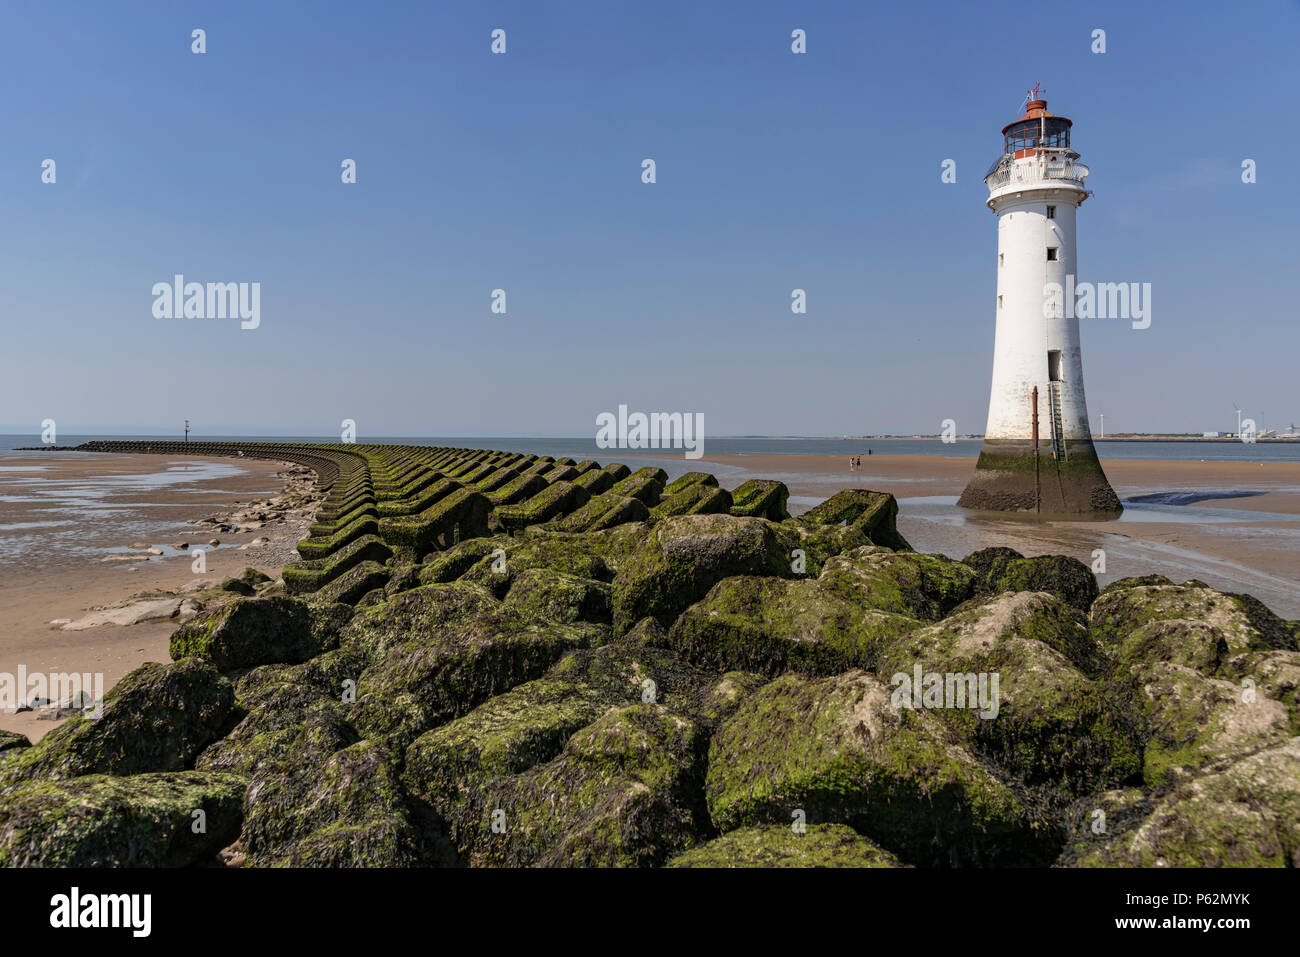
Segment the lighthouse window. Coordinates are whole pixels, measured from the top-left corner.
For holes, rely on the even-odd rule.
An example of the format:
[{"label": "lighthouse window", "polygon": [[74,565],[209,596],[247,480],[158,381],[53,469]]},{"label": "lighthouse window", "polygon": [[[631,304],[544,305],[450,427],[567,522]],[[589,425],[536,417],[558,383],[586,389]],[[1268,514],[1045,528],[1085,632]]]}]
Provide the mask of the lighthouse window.
[{"label": "lighthouse window", "polygon": [[1047,262],[1054,262],[1058,261],[1058,247],[1047,247]]},{"label": "lighthouse window", "polygon": [[999,266],[1003,266],[1004,264],[1004,255],[1003,253],[999,253]]},{"label": "lighthouse window", "polygon": [[1046,214],[1048,219],[1056,219],[1056,207],[1050,205],[1046,207]]},{"label": "lighthouse window", "polygon": [[998,309],[1001,310],[1003,306],[1003,297],[1000,295],[997,297]]}]

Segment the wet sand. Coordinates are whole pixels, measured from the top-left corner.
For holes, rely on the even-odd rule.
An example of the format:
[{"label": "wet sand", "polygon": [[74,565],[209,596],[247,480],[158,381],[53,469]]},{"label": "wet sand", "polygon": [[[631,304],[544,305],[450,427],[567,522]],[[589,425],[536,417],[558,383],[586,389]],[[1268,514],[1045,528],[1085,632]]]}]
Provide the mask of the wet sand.
[{"label": "wet sand", "polygon": [[[250,459],[239,460],[170,456],[47,452],[0,457],[4,479],[40,476],[60,481],[99,476],[122,484],[106,501],[87,497],[85,509],[62,509],[59,514],[82,514],[70,541],[0,559],[0,672],[16,676],[20,663],[29,673],[102,673],[104,691],[145,661],[170,662],[168,643],[178,623],[169,620],[124,626],[106,625],[79,631],[65,631],[49,623],[55,619],[79,619],[95,608],[114,604],[134,594],[158,590],[176,591],[198,579],[221,581],[251,565],[275,578],[284,564],[297,558],[293,548],[304,535],[306,522],[277,524],[244,531],[218,532],[207,526],[186,525],[186,521],[279,493],[286,482],[275,475],[286,464]],[[138,540],[157,545],[186,542],[205,548],[206,571],[194,573],[191,554],[184,553],[126,564],[102,564],[100,557]],[[237,472],[195,481],[183,481],[152,488],[143,479],[170,466],[215,463],[235,464]],[[0,501],[0,543],[7,527],[45,520],[49,503]],[[0,711],[0,729],[21,732],[35,741],[59,723],[38,718],[40,711]],[[271,539],[269,545],[242,547],[260,536]],[[22,534],[49,535],[48,529],[34,528]],[[40,466],[43,471],[19,472],[23,466]],[[205,544],[215,537],[223,544],[216,549]]]}]

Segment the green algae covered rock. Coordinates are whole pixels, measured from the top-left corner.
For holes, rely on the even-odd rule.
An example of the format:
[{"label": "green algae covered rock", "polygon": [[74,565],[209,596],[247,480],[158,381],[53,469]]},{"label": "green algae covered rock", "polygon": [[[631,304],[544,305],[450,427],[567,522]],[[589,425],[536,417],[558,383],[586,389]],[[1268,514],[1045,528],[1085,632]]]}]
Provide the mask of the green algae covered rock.
[{"label": "green algae covered rock", "polygon": [[1300,736],[1244,757],[1218,771],[1184,781],[1155,801],[1150,813],[1133,821],[1107,822],[1109,839],[1073,860],[1075,866],[1110,867],[1300,867]]},{"label": "green algae covered rock", "polygon": [[624,563],[613,583],[614,623],[616,632],[622,633],[646,616],[653,617],[667,627],[683,609],[703,597],[721,579],[735,575],[765,575],[790,577],[793,573],[783,543],[770,524],[760,520],[713,514],[677,516],[665,519],[658,524],[635,554]]},{"label": "green algae covered rock", "polygon": [[542,568],[572,576],[606,582],[612,581],[620,564],[624,563],[640,546],[648,533],[645,525],[635,523],[586,533],[566,533],[538,528],[527,529],[518,537],[511,540],[503,537],[491,539],[497,546],[492,555],[485,556],[463,573],[459,580],[479,584],[499,596],[505,595],[518,575],[530,569]]},{"label": "green algae covered rock", "polygon": [[412,821],[392,756],[376,742],[359,741],[318,763],[254,774],[247,791],[242,839],[251,866],[332,867],[409,867],[421,864],[420,831]]},{"label": "green algae covered rock", "polygon": [[331,604],[338,603],[355,606],[363,596],[375,589],[383,589],[388,583],[391,576],[390,570],[381,564],[368,560],[351,569],[343,575],[323,587],[312,596],[312,602],[319,604]]},{"label": "green algae covered rock", "polygon": [[[395,747],[403,748],[424,730],[466,713],[488,698],[541,675],[566,653],[575,649],[602,644],[608,637],[608,628],[597,625],[535,622],[505,607],[448,624],[438,631],[415,632],[404,642],[391,647],[361,674],[353,722],[363,736],[389,738]],[[395,602],[389,602],[373,610],[380,616]]]},{"label": "green algae covered rock", "polygon": [[325,697],[318,690],[300,683],[285,683],[278,686],[260,698],[258,704],[243,717],[230,733],[204,750],[195,763],[197,769],[237,773],[246,777],[267,768],[287,771],[295,766],[316,766],[335,752],[356,742],[359,738],[348,722],[349,709],[338,700]]},{"label": "green algae covered rock", "polygon": [[444,549],[464,539],[488,535],[488,517],[493,505],[485,495],[467,487],[462,487],[451,492],[426,509],[414,515],[394,516],[381,519],[378,524],[378,535],[389,547],[406,546],[424,554],[435,549]]},{"label": "green algae covered rock", "polygon": [[292,595],[299,595],[316,590],[364,561],[386,562],[394,555],[393,550],[375,535],[365,535],[325,558],[293,563],[284,567],[281,574],[287,591]]},{"label": "green algae covered rock", "polygon": [[793,519],[771,524],[772,529],[785,543],[794,574],[816,578],[823,572],[826,560],[872,544],[869,538],[856,526],[846,525],[804,525]]},{"label": "green algae covered rock", "polygon": [[307,538],[298,543],[297,551],[304,560],[313,560],[325,558],[351,543],[364,536],[375,534],[379,529],[379,522],[371,515],[362,515],[327,536]]},{"label": "green algae covered rock", "polygon": [[791,518],[786,507],[789,495],[788,487],[782,482],[752,478],[733,490],[730,514],[745,517],[759,517],[778,522]]},{"label": "green algae covered rock", "polygon": [[590,497],[586,489],[566,480],[556,480],[536,495],[518,504],[496,506],[494,516],[502,527],[510,531],[516,531],[530,525],[540,524],[573,511],[586,504]]},{"label": "green algae covered rock", "polygon": [[477,794],[459,831],[471,866],[658,866],[695,844],[708,826],[701,789],[707,736],[700,725],[657,704],[636,704],[612,710],[573,735],[556,758],[516,776],[500,778]]},{"label": "green algae covered rock", "polygon": [[650,512],[640,500],[610,492],[594,495],[583,505],[561,519],[546,524],[545,529],[566,532],[578,532],[597,531],[630,522],[642,522],[650,519]]},{"label": "green algae covered rock", "polygon": [[476,538],[465,540],[442,552],[429,556],[424,564],[419,568],[418,577],[419,584],[424,585],[450,582],[460,578],[472,567],[483,559],[507,548],[511,540],[503,536],[494,536],[490,538]]},{"label": "green algae covered rock", "polygon": [[1086,614],[1099,593],[1095,577],[1089,568],[1076,559],[1061,555],[1050,555],[1025,558],[1012,550],[999,548],[986,550],[999,553],[991,556],[980,553],[968,556],[965,563],[979,568],[974,594],[982,596],[1006,592],[1039,591],[1052,594],[1070,606]]},{"label": "green algae covered rock", "polygon": [[922,626],[918,620],[854,605],[837,596],[816,580],[736,576],[722,579],[703,599],[682,612],[669,631],[667,644],[698,665],[717,670],[750,670],[773,676],[787,670],[813,675],[835,674],[853,667],[872,668],[878,659],[882,642]]},{"label": "green algae covered rock", "polygon": [[618,495],[638,499],[650,509],[658,504],[667,479],[667,473],[660,469],[652,467],[646,467],[613,484],[610,490]]},{"label": "green algae covered rock", "polygon": [[34,783],[11,794],[0,803],[0,867],[180,867],[215,861],[217,851],[233,842],[239,834],[246,779],[235,775],[193,771],[139,774],[122,777],[99,774]]},{"label": "green algae covered rock", "polygon": [[381,606],[358,612],[340,633],[339,642],[340,648],[353,650],[369,661],[384,655],[390,650],[413,640],[430,639],[479,614],[498,610],[501,604],[484,589],[475,585],[456,582],[447,584],[423,586],[400,593]]},{"label": "green algae covered rock", "polygon": [[1107,684],[1088,675],[1098,660],[1086,629],[1062,602],[1044,592],[1005,593],[982,604],[968,606],[944,620],[915,631],[886,647],[876,673],[889,683],[904,707],[924,707],[974,753],[1019,781],[1052,788],[1064,799],[1123,783],[1136,776],[1140,768],[1140,733]]},{"label": "green algae covered rock", "polygon": [[896,552],[883,547],[865,546],[827,560],[819,578],[822,588],[858,607],[869,608],[928,621],[939,620],[973,595],[976,574],[967,566],[940,555],[927,555],[910,552]]},{"label": "green algae covered rock", "polygon": [[19,749],[30,747],[31,743],[28,738],[20,733],[0,730],[0,754],[10,751],[15,751]]},{"label": "green algae covered rock", "polygon": [[712,682],[667,650],[644,643],[644,636],[657,627],[649,620],[627,637],[595,649],[578,650],[566,656],[542,677],[489,699],[469,713],[421,735],[405,752],[405,779],[411,794],[430,805],[449,822],[451,839],[466,854],[476,838],[478,827],[477,809],[495,776],[519,774],[558,755],[570,737],[612,709],[638,703],[658,703],[708,722],[726,715],[762,680],[755,676],[736,673]]},{"label": "green algae covered rock", "polygon": [[665,485],[663,494],[668,497],[672,497],[689,488],[696,485],[712,487],[718,487],[718,482],[715,476],[709,473],[694,471],[686,473]]},{"label": "green algae covered rock", "polygon": [[1149,786],[1165,786],[1209,765],[1287,740],[1291,735],[1292,721],[1285,704],[1254,691],[1248,691],[1237,683],[1208,677],[1194,669],[1172,663],[1157,661],[1126,671],[1123,680],[1135,684],[1144,742],[1143,778]]},{"label": "green algae covered rock", "polygon": [[738,829],[677,856],[668,863],[667,867],[682,868],[889,868],[905,867],[894,855],[872,843],[843,824],[805,826],[803,833],[797,833],[791,826],[773,825]]},{"label": "green algae covered rock", "polygon": [[101,717],[74,716],[29,748],[22,748],[0,766],[0,795],[29,780],[54,781],[94,774],[133,775],[145,772],[178,770],[188,767],[204,747],[217,738],[228,724],[234,709],[234,686],[210,664],[192,658],[167,665],[148,663],[125,676],[104,697]]},{"label": "green algae covered rock", "polygon": [[609,623],[611,619],[611,589],[609,584],[592,579],[582,578],[543,568],[524,570],[514,579],[503,605],[530,619],[553,621],[566,624],[582,621]]},{"label": "green algae covered rock", "polygon": [[1089,854],[1101,849],[1118,835],[1133,829],[1149,816],[1156,803],[1151,791],[1136,787],[1107,790],[1080,798],[1067,809],[1064,815],[1066,838],[1065,847],[1056,862],[1056,866],[1074,866]]},{"label": "green algae covered rock", "polygon": [[170,638],[170,652],[173,659],[194,656],[210,661],[221,671],[272,663],[299,663],[337,646],[339,632],[352,615],[352,609],[342,604],[310,604],[302,600],[288,597],[260,597],[236,600],[213,611],[201,613],[177,629]]},{"label": "green algae covered rock", "polygon": [[726,513],[732,508],[732,497],[729,492],[716,486],[700,482],[689,485],[679,492],[669,497],[665,497],[649,513],[656,519],[674,515]]},{"label": "green algae covered rock", "polygon": [[898,509],[896,500],[891,494],[860,489],[844,489],[797,518],[801,523],[815,525],[853,525],[866,534],[873,544],[897,550],[910,550],[910,546],[896,528]]},{"label": "green algae covered rock", "polygon": [[[1166,660],[1187,664],[1210,657],[1255,650],[1297,650],[1284,622],[1253,599],[1245,601],[1242,596],[1223,593],[1207,587],[1189,584],[1136,586],[1119,589],[1108,588],[1093,604],[1090,615],[1093,634],[1102,645],[1129,659],[1139,654],[1137,648],[1150,640],[1147,629],[1156,623],[1194,623],[1195,627],[1186,628],[1186,640],[1181,640],[1175,630],[1167,630],[1157,647],[1141,654],[1148,661],[1151,654],[1171,655]],[[1212,633],[1215,646],[1222,642],[1221,650],[1209,651],[1203,647]]]},{"label": "green algae covered rock", "polygon": [[678,710],[685,712],[709,725],[717,725],[731,716],[745,698],[766,684],[768,679],[765,675],[748,671],[730,671],[723,674],[710,684],[702,687],[685,701],[674,702]]},{"label": "green algae covered rock", "polygon": [[1234,682],[1244,690],[1253,689],[1257,694],[1280,702],[1287,710],[1292,735],[1300,734],[1300,652],[1284,651],[1260,651],[1231,656],[1222,662],[1217,672],[1218,676]]},{"label": "green algae covered rock", "polygon": [[808,824],[846,824],[911,864],[934,865],[1043,863],[1050,853],[1032,827],[1021,801],[982,767],[967,751],[949,742],[941,727],[925,712],[894,708],[886,687],[862,670],[817,680],[786,674],[748,696],[715,733],[708,755],[707,796],[711,818],[721,831],[764,824],[789,826],[801,810]]}]

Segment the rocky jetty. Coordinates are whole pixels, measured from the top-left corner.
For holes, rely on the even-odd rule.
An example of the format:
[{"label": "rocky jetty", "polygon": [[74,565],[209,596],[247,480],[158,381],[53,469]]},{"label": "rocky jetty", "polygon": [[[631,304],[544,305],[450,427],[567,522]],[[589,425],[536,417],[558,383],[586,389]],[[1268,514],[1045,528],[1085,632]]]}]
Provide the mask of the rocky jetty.
[{"label": "rocky jetty", "polygon": [[[671,481],[658,469],[453,448],[188,443],[189,454],[244,455],[296,462],[314,472],[321,505],[281,582],[250,573],[213,586],[171,639],[172,663],[143,665],[106,694],[99,718],[76,716],[35,744],[0,733],[0,864],[60,866],[672,866],[677,867],[1300,866],[1300,623],[1281,620],[1251,597],[1151,576],[1102,588],[1076,559],[989,549],[958,560],[913,552],[896,528],[897,504],[889,494],[849,489],[793,519],[780,482],[751,482],[729,493],[705,472]],[[169,443],[93,443],[94,450],[176,453]]]}]

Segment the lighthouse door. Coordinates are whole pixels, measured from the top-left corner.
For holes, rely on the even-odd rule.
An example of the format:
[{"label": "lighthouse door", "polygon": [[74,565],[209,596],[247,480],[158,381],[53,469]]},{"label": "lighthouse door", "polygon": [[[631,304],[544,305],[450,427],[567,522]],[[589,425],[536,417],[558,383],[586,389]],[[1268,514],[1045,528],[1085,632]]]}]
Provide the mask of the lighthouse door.
[{"label": "lighthouse door", "polygon": [[1050,350],[1048,353],[1048,362],[1049,380],[1055,382],[1062,382],[1061,354],[1059,350]]}]

